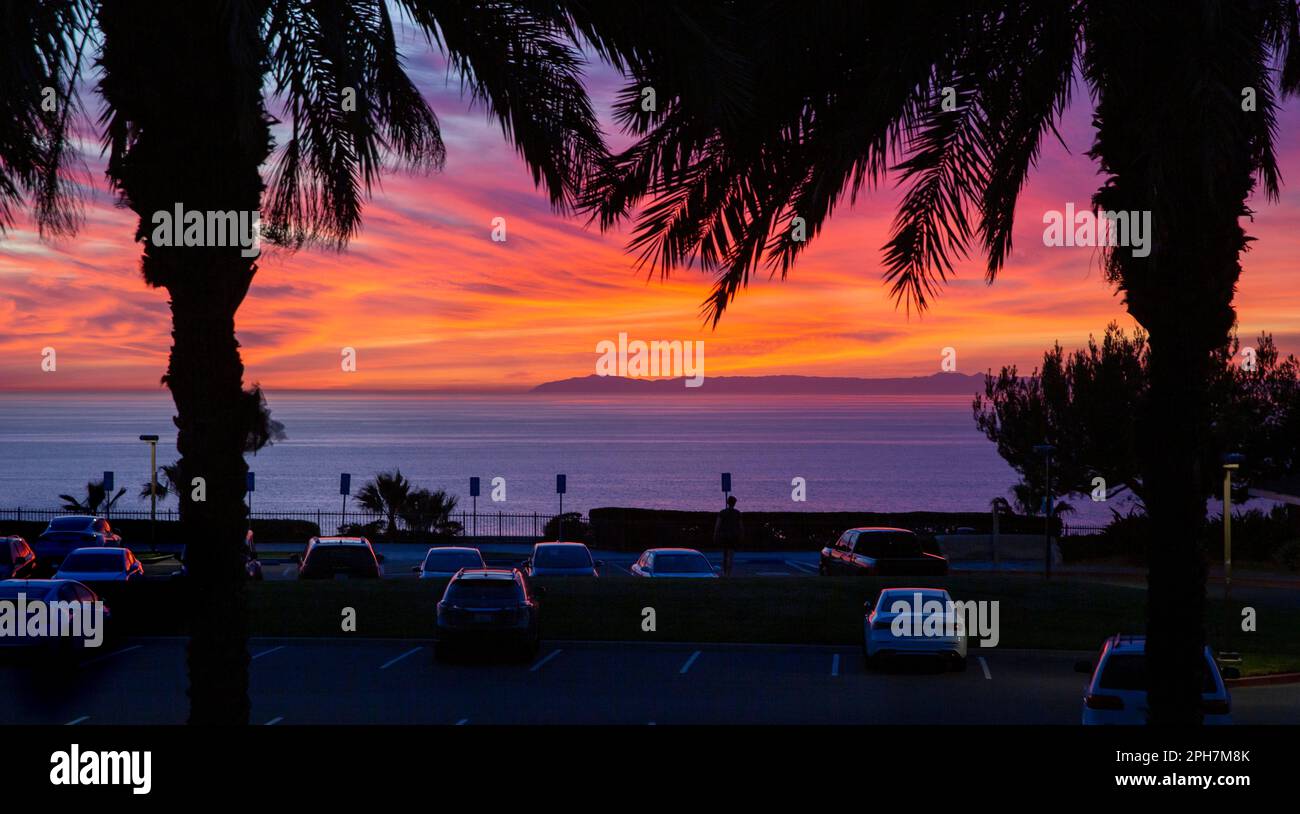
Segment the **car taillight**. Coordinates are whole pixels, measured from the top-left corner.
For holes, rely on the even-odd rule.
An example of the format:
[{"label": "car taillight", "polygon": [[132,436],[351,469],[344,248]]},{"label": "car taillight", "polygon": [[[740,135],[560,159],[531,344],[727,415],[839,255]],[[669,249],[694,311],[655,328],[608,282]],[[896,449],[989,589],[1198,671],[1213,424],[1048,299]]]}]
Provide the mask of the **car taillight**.
[{"label": "car taillight", "polygon": [[1212,699],[1203,701],[1201,706],[1203,714],[1210,715],[1225,715],[1230,713],[1230,702],[1226,699]]},{"label": "car taillight", "polygon": [[1124,706],[1122,698],[1117,696],[1096,694],[1088,694],[1085,698],[1085,704],[1088,708],[1098,710],[1122,710]]}]

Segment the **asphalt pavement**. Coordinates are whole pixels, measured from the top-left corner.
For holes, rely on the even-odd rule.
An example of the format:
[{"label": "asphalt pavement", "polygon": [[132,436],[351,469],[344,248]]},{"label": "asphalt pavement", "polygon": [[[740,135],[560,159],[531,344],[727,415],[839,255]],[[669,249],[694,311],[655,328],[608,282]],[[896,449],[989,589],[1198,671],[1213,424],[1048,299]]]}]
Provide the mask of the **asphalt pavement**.
[{"label": "asphalt pavement", "polygon": [[[252,721],[257,724],[636,724],[1077,724],[1085,676],[1073,672],[1073,663],[1091,653],[973,649],[966,672],[942,672],[925,662],[884,671],[866,669],[860,651],[851,647],[775,646],[633,642],[546,642],[535,662],[517,662],[481,657],[438,663],[429,641],[338,637],[326,639],[256,639],[250,642]],[[184,723],[187,710],[184,638],[144,638],[117,643],[71,668],[45,671],[10,659],[0,666],[0,724],[34,723],[75,725]],[[1300,723],[1300,685],[1235,688],[1232,692],[1237,723]]]}]

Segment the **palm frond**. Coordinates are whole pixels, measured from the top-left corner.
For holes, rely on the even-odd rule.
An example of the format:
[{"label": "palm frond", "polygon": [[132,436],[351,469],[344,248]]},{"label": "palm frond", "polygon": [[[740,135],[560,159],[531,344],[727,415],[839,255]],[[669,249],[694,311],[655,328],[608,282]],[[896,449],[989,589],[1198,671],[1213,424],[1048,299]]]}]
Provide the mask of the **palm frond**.
[{"label": "palm frond", "polygon": [[41,236],[73,233],[80,222],[82,202],[73,179],[74,170],[85,170],[78,162],[69,135],[71,124],[80,109],[76,85],[90,33],[94,3],[89,0],[13,0],[0,6],[0,73],[8,83],[0,98],[0,238],[15,219],[15,209],[30,197]]},{"label": "palm frond", "polygon": [[285,0],[271,4],[266,33],[275,88],[290,121],[291,137],[279,150],[269,186],[266,228],[273,240],[293,247],[316,242],[341,248],[359,229],[364,200],[371,194],[388,157],[418,169],[441,168],[446,155],[437,119],[403,69],[387,5],[383,1],[302,3]]},{"label": "palm frond", "polygon": [[400,0],[400,6],[446,56],[461,78],[464,91],[498,121],[504,136],[511,141],[529,168],[535,183],[545,189],[553,206],[562,210],[572,207],[585,179],[606,153],[600,127],[582,82],[583,58],[561,24],[531,12],[526,3],[497,2],[484,3],[467,0]]}]

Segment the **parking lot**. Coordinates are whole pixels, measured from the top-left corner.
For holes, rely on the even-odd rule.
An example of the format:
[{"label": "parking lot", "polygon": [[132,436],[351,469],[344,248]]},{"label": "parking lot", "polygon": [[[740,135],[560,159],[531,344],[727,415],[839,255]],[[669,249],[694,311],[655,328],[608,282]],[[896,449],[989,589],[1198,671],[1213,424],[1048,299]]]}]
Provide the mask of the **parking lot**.
[{"label": "parking lot", "polygon": [[[937,672],[924,663],[889,671],[866,671],[859,651],[849,647],[547,642],[534,663],[474,659],[439,664],[428,640],[342,639],[256,639],[250,642],[252,718],[254,724],[697,724],[1078,723],[1083,677],[1071,670],[1083,653],[991,649],[973,654],[967,672]],[[72,668],[48,672],[10,662],[0,667],[0,724],[183,724],[187,713],[184,639],[149,638],[124,641]],[[1300,684],[1234,689],[1234,715],[1238,723],[1300,723]]]}]

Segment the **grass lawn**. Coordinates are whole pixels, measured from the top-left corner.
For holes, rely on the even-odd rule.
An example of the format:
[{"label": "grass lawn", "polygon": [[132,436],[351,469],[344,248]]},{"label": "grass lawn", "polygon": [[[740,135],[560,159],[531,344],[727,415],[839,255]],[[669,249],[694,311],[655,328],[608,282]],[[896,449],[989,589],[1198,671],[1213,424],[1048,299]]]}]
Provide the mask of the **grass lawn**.
[{"label": "grass lawn", "polygon": [[[898,578],[796,577],[781,579],[755,577],[705,581],[609,580],[537,580],[545,588],[543,634],[550,639],[734,642],[858,645],[864,600],[875,597],[883,583],[899,584]],[[999,600],[1000,648],[1095,650],[1105,637],[1116,632],[1141,632],[1144,623],[1145,589],[1078,581],[1043,582],[1039,577],[1007,575],[959,575],[938,579],[907,579],[912,585],[945,585],[957,600]],[[387,580],[380,582],[267,582],[249,586],[252,632],[262,636],[341,635],[342,610],[347,606],[356,610],[357,636],[422,638],[433,636],[435,606],[445,584],[441,581]],[[1255,605],[1260,617],[1258,632],[1234,634],[1234,647],[1243,653],[1242,675],[1300,670],[1300,609]],[[1221,640],[1223,609],[1218,601],[1209,602],[1210,642],[1215,645]],[[657,631],[641,631],[644,608],[654,608]]]}]

